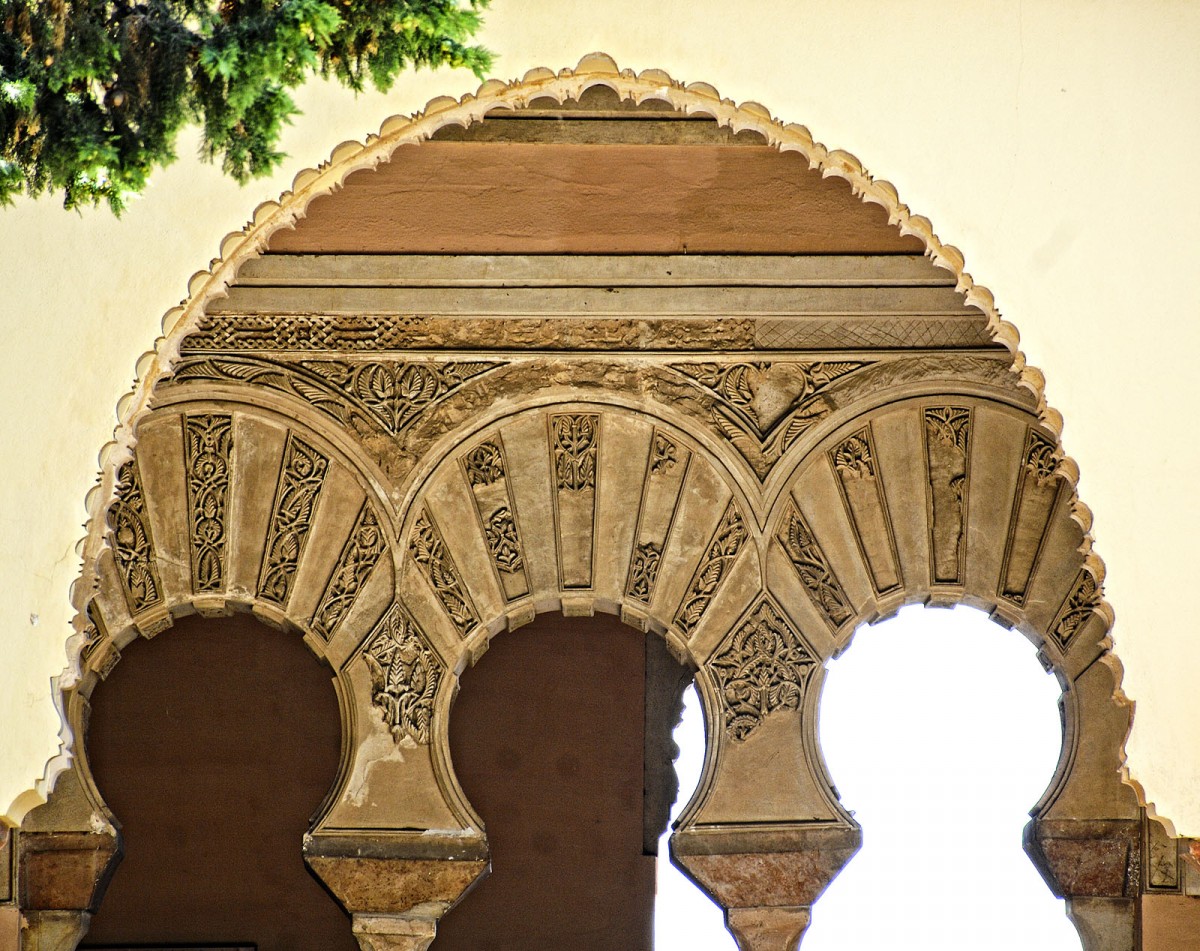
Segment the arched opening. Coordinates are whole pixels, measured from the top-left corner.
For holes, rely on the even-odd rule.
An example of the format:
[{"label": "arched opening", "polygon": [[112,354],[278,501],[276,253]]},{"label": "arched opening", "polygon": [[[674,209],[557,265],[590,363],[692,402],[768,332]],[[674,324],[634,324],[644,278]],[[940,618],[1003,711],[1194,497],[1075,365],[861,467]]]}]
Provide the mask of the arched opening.
[{"label": "arched opening", "polygon": [[545,613],[523,628],[497,636],[478,666],[466,672],[450,720],[450,742],[458,779],[487,826],[492,871],[439,925],[435,947],[441,951],[606,951],[613,948],[650,950],[655,878],[654,848],[674,794],[668,741],[680,694],[691,674],[669,656],[661,638],[639,632],[609,615],[569,618]]},{"label": "arched opening", "polygon": [[246,614],[219,618],[187,617],[150,642],[131,645],[114,673],[94,691],[86,750],[97,786],[120,823],[124,852],[83,945],[247,944],[266,951],[352,951],[356,946],[347,917],[304,867],[300,842],[338,770],[342,723],[329,674],[296,636],[270,628]]}]

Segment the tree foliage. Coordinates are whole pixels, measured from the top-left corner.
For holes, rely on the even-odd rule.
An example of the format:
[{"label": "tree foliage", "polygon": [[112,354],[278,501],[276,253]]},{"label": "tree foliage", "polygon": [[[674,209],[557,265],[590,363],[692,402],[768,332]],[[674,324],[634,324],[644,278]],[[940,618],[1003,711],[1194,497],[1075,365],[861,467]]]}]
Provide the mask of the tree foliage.
[{"label": "tree foliage", "polygon": [[0,203],[8,203],[23,190],[32,195],[62,191],[65,208],[105,202],[118,214],[128,195],[142,191],[152,170],[175,159],[174,144],[181,127],[196,122],[202,127],[202,155],[240,182],[272,170],[284,156],[276,148],[282,125],[298,111],[288,92],[317,72],[360,92],[368,82],[385,92],[405,67],[466,66],[482,77],[492,61],[489,51],[466,43],[479,26],[484,0],[359,0],[0,0]]}]

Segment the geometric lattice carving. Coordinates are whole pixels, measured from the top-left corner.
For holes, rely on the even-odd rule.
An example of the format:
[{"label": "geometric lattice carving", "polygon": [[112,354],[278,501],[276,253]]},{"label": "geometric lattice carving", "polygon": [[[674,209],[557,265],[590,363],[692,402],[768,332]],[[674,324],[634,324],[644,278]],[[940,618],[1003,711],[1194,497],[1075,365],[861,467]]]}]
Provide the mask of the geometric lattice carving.
[{"label": "geometric lattice carving", "polygon": [[932,560],[931,571],[933,583],[963,584],[966,536],[964,529],[968,481],[971,414],[968,408],[947,406],[926,409],[923,414],[928,474],[930,513],[929,523]]},{"label": "geometric lattice carving", "polygon": [[1065,653],[1071,642],[1088,620],[1101,606],[1102,592],[1093,574],[1086,570],[1081,570],[1075,580],[1070,593],[1061,606],[1050,629],[1051,633],[1060,649]]},{"label": "geometric lattice carving", "polygon": [[1020,606],[1024,605],[1029,584],[1038,566],[1055,507],[1064,482],[1058,478],[1056,448],[1054,442],[1030,427],[1027,434],[1022,464],[1015,493],[1001,573],[999,596]]},{"label": "geometric lattice carving", "polygon": [[794,504],[789,501],[782,518],[777,538],[817,608],[822,612],[835,632],[855,614],[847,597],[812,532]]},{"label": "geometric lattice carving", "polygon": [[816,658],[797,633],[768,600],[763,599],[725,640],[707,665],[717,682],[725,731],[735,740],[745,740],[771,714],[780,710],[799,709],[810,676],[817,664]]},{"label": "geometric lattice carving", "polygon": [[368,500],[364,500],[349,536],[345,543],[311,622],[312,629],[328,642],[339,623],[352,606],[369,574],[387,548],[375,511]]},{"label": "geometric lattice carving", "polygon": [[204,415],[185,417],[185,453],[189,509],[191,517],[192,579],[193,591],[206,592],[220,589],[223,581],[226,540],[226,503],[230,479],[232,444],[232,421],[230,416]]},{"label": "geometric lattice carving", "polygon": [[258,597],[282,605],[286,604],[292,583],[311,525],[313,514],[328,466],[328,458],[289,432],[277,489],[273,515],[267,538],[258,588]]},{"label": "geometric lattice carving", "polygon": [[152,535],[138,466],[135,458],[123,464],[118,472],[114,501],[107,512],[107,520],[113,552],[131,614],[136,615],[147,608],[162,603],[162,589],[156,565]]},{"label": "geometric lattice carving", "polygon": [[406,737],[421,746],[430,743],[434,698],[445,669],[444,665],[414,621],[398,604],[393,604],[368,637],[363,655],[372,677],[372,701],[397,741]]},{"label": "geometric lattice carving", "polygon": [[174,368],[173,381],[225,381],[254,384],[298,397],[344,424],[351,424],[357,419],[368,421],[391,435],[398,435],[423,411],[455,390],[470,379],[502,365],[495,362],[465,362],[443,363],[374,361],[359,363],[340,360],[309,360],[287,362],[247,356],[188,358]]},{"label": "geometric lattice carving", "polygon": [[869,424],[828,451],[828,456],[837,477],[838,486],[861,553],[868,568],[876,593],[881,595],[892,591],[902,585],[898,555],[871,432]]},{"label": "geometric lattice carving", "polygon": [[421,569],[460,635],[464,635],[478,623],[478,616],[462,582],[456,566],[428,509],[423,509],[416,519],[410,538],[409,549],[411,556]]},{"label": "geometric lattice carving", "polygon": [[735,501],[731,500],[710,541],[688,587],[688,593],[675,616],[675,623],[688,638],[692,635],[740,551],[747,534],[744,519]]}]

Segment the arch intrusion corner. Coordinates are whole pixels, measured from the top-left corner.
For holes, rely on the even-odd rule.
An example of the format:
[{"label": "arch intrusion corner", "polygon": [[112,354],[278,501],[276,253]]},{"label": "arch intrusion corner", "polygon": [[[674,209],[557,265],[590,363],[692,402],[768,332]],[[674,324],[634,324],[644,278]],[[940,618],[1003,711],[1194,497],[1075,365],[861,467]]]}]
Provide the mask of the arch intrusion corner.
[{"label": "arch intrusion corner", "polygon": [[[658,636],[697,673],[710,724],[705,776],[672,838],[672,858],[722,906],[744,951],[794,947],[821,892],[860,846],[860,831],[829,783],[814,728],[824,662],[846,647],[855,627],[914,601],[974,604],[1033,639],[1062,682],[1065,738],[1059,769],[1028,826],[1026,848],[1056,893],[1066,896],[1090,948],[1134,948],[1138,903],[1146,893],[1185,891],[1176,842],[1148,820],[1121,773],[1129,717],[1108,635],[1112,620],[1055,414],[1042,403],[1039,374],[1024,367],[1014,332],[962,268],[961,257],[848,154],[828,151],[802,129],[651,70],[636,76],[595,55],[558,74],[537,69],[512,86],[489,82],[462,101],[438,100],[413,119],[391,119],[365,145],[347,144],[222,244],[222,258],[194,280],[124,414],[91,506],[72,668],[60,681],[74,744],[50,803],[31,812],[15,841],[21,909],[30,923],[25,947],[75,947],[120,852],[117,828],[90,776],[84,740],[89,694],[134,639],[159,635],[180,614],[245,611],[298,634],[335,673],[343,726],[343,763],[333,790],[303,843],[305,861],[348,911],[362,948],[427,948],[439,920],[488,869],[486,830],[454,778],[446,727],[460,672],[483,655],[491,638],[544,612],[609,613]],[[567,145],[618,171],[617,140],[656,161],[709,161],[730,176],[767,175],[798,203],[825,191],[849,224],[802,239],[780,229],[780,247],[748,246],[732,203],[671,225],[694,229],[734,209],[707,253],[676,254],[620,233],[621,198],[598,206],[581,179],[576,220],[598,221],[596,234],[546,233],[530,183],[513,182],[530,229],[506,244],[483,227],[472,239],[496,246],[416,249],[354,215],[401,199],[405,162],[438,161],[490,175],[487,150],[499,142],[568,162]],[[47,877],[75,883],[70,898],[42,898]],[[830,235],[852,233],[859,246],[830,249]]]}]

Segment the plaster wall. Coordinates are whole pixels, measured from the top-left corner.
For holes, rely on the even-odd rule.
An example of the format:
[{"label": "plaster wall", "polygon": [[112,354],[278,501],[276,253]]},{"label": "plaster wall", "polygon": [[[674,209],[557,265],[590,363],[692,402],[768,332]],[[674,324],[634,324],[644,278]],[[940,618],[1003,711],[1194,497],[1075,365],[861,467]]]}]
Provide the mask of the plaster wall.
[{"label": "plaster wall", "polygon": [[[512,79],[532,66],[568,67],[589,50],[605,50],[627,69],[662,68],[679,80],[709,82],[734,101],[757,100],[782,119],[806,124],[818,141],[853,153],[965,255],[968,271],[995,294],[1001,312],[1021,330],[1026,358],[1046,373],[1048,402],[1066,418],[1064,445],[1083,470],[1078,492],[1095,512],[1096,549],[1108,564],[1107,597],[1116,610],[1118,651],[1126,666],[1125,689],[1138,703],[1128,766],[1160,813],[1175,821],[1177,832],[1200,836],[1200,749],[1195,742],[1200,644],[1179,601],[1192,589],[1191,550],[1200,522],[1194,476],[1200,456],[1189,418],[1200,392],[1194,367],[1200,285],[1188,279],[1200,247],[1194,223],[1193,157],[1200,149],[1200,7],[1179,2],[950,3],[820,2],[665,3],[651,8],[626,0],[588,6],[549,0],[496,0],[481,39],[498,53],[497,76]],[[161,332],[161,315],[185,294],[188,276],[216,254],[221,237],[242,225],[257,202],[278,196],[298,169],[320,163],[339,142],[371,133],[387,115],[412,113],[435,95],[461,95],[477,85],[467,73],[445,71],[405,76],[391,94],[355,97],[342,89],[313,83],[298,96],[304,112],[283,138],[289,158],[280,174],[241,189],[192,157],[195,139],[180,142],[180,158],[118,222],[105,211],[66,214],[52,198],[0,210],[0,369],[9,409],[0,420],[5,453],[0,490],[0,585],[0,806],[13,821],[38,800],[30,790],[60,743],[49,678],[61,671],[73,613],[67,591],[77,572],[84,495],[94,482],[97,450],[112,436],[117,401],[131,389],[137,359]]]}]

